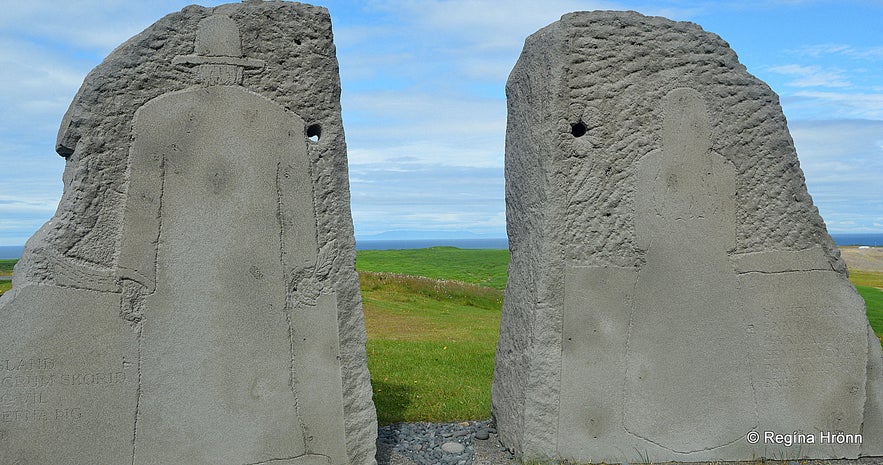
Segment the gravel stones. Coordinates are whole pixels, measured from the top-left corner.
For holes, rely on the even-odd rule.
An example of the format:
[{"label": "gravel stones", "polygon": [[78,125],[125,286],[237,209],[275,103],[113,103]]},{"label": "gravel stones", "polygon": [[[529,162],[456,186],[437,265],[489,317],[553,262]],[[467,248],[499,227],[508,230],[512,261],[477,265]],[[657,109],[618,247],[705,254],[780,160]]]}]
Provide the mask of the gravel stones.
[{"label": "gravel stones", "polygon": [[[473,441],[480,435],[487,439],[491,421],[471,421],[458,423],[400,423],[380,427],[378,433],[378,445],[382,445],[420,465],[469,465],[473,463],[474,450]],[[379,461],[383,463],[382,457]]]},{"label": "gravel stones", "polygon": [[442,444],[441,449],[446,452],[453,454],[460,454],[465,451],[465,447],[462,443],[456,442],[446,442]]}]

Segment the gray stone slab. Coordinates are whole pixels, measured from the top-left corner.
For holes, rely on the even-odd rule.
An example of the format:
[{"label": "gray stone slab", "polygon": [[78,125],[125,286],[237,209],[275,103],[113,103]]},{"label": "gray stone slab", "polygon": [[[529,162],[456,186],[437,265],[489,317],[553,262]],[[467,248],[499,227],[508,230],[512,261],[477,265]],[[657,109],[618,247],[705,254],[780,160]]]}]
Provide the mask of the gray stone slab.
[{"label": "gray stone slab", "polygon": [[[864,312],[864,303],[845,277],[833,272],[812,271],[770,274],[750,273],[740,276],[739,285],[744,304],[740,308],[747,312],[743,321],[748,328],[752,380],[759,418],[758,430],[782,432],[841,432],[861,435],[868,384],[866,371],[867,357],[867,318]],[[811,457],[858,457],[860,444],[833,445],[820,443],[801,445],[801,453]],[[765,444],[770,454],[794,454],[793,448],[772,444]],[[869,435],[869,442],[875,442],[875,438]]]},{"label": "gray stone slab", "polygon": [[119,317],[120,294],[48,285],[33,284],[14,288],[0,297],[0,342],[2,346],[0,367],[0,464],[84,463],[109,464],[131,463],[138,384],[138,338],[128,323]]},{"label": "gray stone slab", "polygon": [[634,447],[640,445],[640,441],[622,435],[622,418],[624,406],[623,380],[626,373],[626,356],[629,345],[629,334],[637,272],[635,268],[613,267],[574,267],[567,268],[565,278],[565,308],[585,307],[585,311],[569,311],[564,313],[562,331],[561,406],[557,433],[560,441],[575,445],[568,458],[581,456],[604,457],[610,463],[624,459],[618,454],[610,455],[610,450],[632,451]]},{"label": "gray stone slab", "polygon": [[[509,114],[506,145],[507,222],[511,259],[496,360],[492,405],[502,444],[524,460],[568,460],[576,462],[697,461],[858,457],[878,453],[883,435],[880,397],[883,361],[877,339],[869,334],[863,302],[847,280],[845,267],[809,196],[777,97],[764,83],[747,73],[725,41],[697,26],[631,12],[580,12],[567,15],[529,37],[507,84]],[[849,437],[833,444],[831,433]]]},{"label": "gray stone slab", "polygon": [[763,252],[754,252],[739,254],[732,254],[731,259],[737,273],[746,273],[750,272],[761,273],[778,273],[792,271],[810,271],[814,270],[825,271],[831,271],[832,267],[823,249],[818,245],[807,249],[799,250],[774,250]]},{"label": "gray stone slab", "polygon": [[[870,440],[862,442],[861,451],[861,456],[883,457],[883,441],[874,439],[874,435],[883,430],[883,382],[869,382],[866,386],[866,393],[867,399],[865,403],[864,420],[862,427],[862,435],[870,438]],[[883,349],[876,341],[880,341],[869,324],[868,329],[868,356],[867,379],[872,380],[878,380],[883,379]]]},{"label": "gray stone slab", "polygon": [[[168,16],[116,49],[86,80],[62,122],[57,149],[67,160],[64,195],[56,216],[29,241],[16,272],[13,289],[0,299],[0,328],[13,337],[0,337],[0,354],[9,359],[11,391],[1,390],[0,434],[2,463],[253,464],[323,465],[375,463],[376,421],[365,354],[365,332],[357,277],[339,96],[339,80],[327,10],[303,4],[248,2],[209,8],[193,6]],[[64,379],[90,385],[91,391],[64,389]],[[57,376],[62,385],[44,385]]]}]

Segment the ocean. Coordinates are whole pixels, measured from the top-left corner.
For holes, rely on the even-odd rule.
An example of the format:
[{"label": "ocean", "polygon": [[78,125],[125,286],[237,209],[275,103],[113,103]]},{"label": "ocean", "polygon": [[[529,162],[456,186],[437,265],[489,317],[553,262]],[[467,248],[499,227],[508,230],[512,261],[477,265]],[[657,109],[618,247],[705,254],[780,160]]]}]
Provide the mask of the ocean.
[{"label": "ocean", "polygon": [[839,246],[883,246],[883,233],[830,233],[835,242]]},{"label": "ocean", "polygon": [[[378,250],[423,248],[437,246],[452,246],[467,249],[508,249],[508,241],[505,237],[497,239],[436,239],[414,240],[357,240],[356,250]],[[883,233],[831,233],[832,237],[838,246],[883,246]]]},{"label": "ocean", "polygon": [[24,248],[24,246],[0,246],[0,259],[15,259],[20,258]]},{"label": "ocean", "polygon": [[[508,241],[505,237],[495,239],[447,239],[393,240],[356,240],[356,250],[381,250],[426,248],[436,246],[450,246],[467,249],[508,249]],[[883,246],[883,233],[831,233],[832,237],[838,246]],[[11,259],[20,258],[24,246],[0,246],[0,259]]]},{"label": "ocean", "polygon": [[356,250],[381,250],[404,249],[412,249],[425,248],[437,246],[450,246],[465,249],[508,249],[508,240],[505,238],[498,238],[494,239],[421,239],[399,240],[356,240]]}]

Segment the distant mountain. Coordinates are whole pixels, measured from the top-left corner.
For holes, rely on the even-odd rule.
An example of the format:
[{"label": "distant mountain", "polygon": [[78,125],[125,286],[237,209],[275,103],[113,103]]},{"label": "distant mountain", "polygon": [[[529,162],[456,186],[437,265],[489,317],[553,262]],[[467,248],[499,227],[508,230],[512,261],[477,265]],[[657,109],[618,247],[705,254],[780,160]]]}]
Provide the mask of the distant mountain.
[{"label": "distant mountain", "polygon": [[394,230],[372,235],[357,235],[356,240],[416,240],[439,239],[482,239],[486,238],[493,239],[505,237],[505,233],[494,235],[482,234],[478,234],[468,231],[442,230]]}]

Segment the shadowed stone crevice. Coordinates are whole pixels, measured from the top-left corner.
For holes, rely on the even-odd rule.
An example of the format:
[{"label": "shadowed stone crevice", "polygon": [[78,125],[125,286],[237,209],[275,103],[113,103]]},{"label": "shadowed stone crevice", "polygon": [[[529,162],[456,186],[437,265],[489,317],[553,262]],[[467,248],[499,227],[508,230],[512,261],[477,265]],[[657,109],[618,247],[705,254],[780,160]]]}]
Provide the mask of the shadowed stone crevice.
[{"label": "shadowed stone crevice", "polygon": [[272,459],[265,461],[258,462],[246,465],[332,465],[332,461],[328,457],[320,455],[305,455],[296,457],[288,458]]}]

